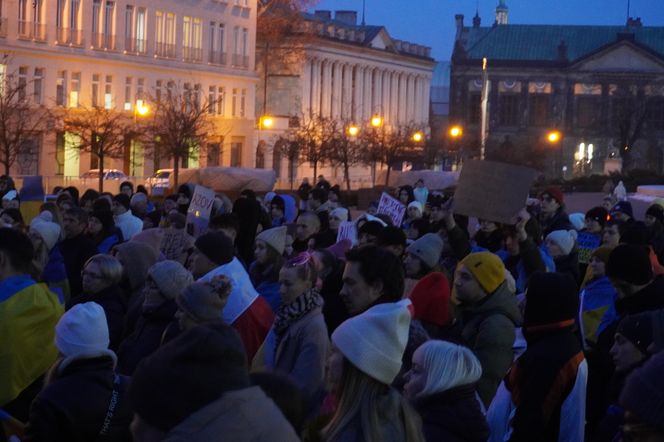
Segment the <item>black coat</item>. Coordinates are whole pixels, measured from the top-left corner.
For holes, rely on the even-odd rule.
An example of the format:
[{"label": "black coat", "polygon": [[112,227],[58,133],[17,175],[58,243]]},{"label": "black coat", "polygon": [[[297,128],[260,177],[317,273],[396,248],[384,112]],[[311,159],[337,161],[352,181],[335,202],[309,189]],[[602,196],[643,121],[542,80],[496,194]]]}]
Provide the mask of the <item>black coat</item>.
[{"label": "black coat", "polygon": [[100,305],[104,310],[109,330],[109,335],[110,341],[109,348],[116,352],[122,340],[125,323],[125,319],[127,312],[127,302],[125,294],[119,286],[115,285],[103,290],[93,295],[83,294],[71,300],[67,305],[67,310],[77,304],[88,302],[94,302]]},{"label": "black coat", "polygon": [[68,280],[69,280],[71,299],[79,296],[82,292],[82,281],[81,272],[87,260],[99,252],[93,240],[82,234],[77,237],[63,240],[56,247],[60,247],[60,251],[63,257]]},{"label": "black coat", "polygon": [[155,308],[141,311],[142,313],[132,334],[125,338],[119,349],[117,370],[120,374],[131,376],[136,368],[139,362],[159,348],[164,332],[173,319],[177,310],[177,306],[174,300],[167,300],[159,306]]},{"label": "black coat", "polygon": [[342,276],[343,274],[343,268],[340,263],[336,263],[335,267],[328,275],[323,278],[322,285],[320,293],[324,300],[322,311],[327,327],[328,333],[331,337],[332,332],[343,322],[350,317],[346,307],[339,294],[343,286]]},{"label": "black coat", "polygon": [[555,214],[551,218],[545,219],[543,217],[540,219],[540,223],[543,237],[545,238],[550,233],[557,230],[567,230],[565,231],[573,230],[573,226],[569,220],[568,214],[560,207]]},{"label": "black coat", "polygon": [[[97,440],[108,411],[114,387],[113,361],[110,357],[105,356],[99,358],[74,360],[43,389],[31,405],[29,420],[23,440],[28,442],[35,441],[42,442],[49,441],[88,442]],[[129,428],[133,415],[126,391],[126,384],[119,388],[119,399],[113,414],[106,441],[116,442],[132,440]]]},{"label": "black coat", "polygon": [[437,442],[441,441],[450,442],[485,442],[488,438],[490,433],[488,425],[480,407],[480,403],[475,391],[475,385],[465,385],[440,393],[435,394],[418,399],[414,404],[422,419],[423,431],[427,442]]}]

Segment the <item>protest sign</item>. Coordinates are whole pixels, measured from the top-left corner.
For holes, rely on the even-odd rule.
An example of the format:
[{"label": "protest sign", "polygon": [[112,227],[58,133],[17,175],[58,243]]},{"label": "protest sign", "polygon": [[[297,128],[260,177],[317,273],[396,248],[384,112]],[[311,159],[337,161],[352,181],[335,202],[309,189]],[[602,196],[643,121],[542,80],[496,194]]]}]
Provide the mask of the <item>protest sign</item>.
[{"label": "protest sign", "polygon": [[387,194],[388,193],[383,192],[380,199],[378,208],[376,213],[384,214],[388,215],[392,221],[393,225],[400,227],[404,216],[406,211],[406,206],[396,199]]},{"label": "protest sign", "polygon": [[513,224],[516,216],[521,209],[525,207],[530,187],[536,173],[533,169],[498,162],[474,160],[469,160],[464,163],[454,197],[455,204],[454,213],[507,224]]},{"label": "protest sign", "polygon": [[349,221],[344,221],[339,225],[337,239],[337,243],[345,239],[350,240],[352,245],[356,245],[358,242],[357,234],[357,230],[355,222]]},{"label": "protest sign", "polygon": [[599,247],[601,243],[601,237],[595,234],[584,232],[579,233],[577,238],[578,256],[579,263],[586,264],[590,262],[591,255],[593,251]]},{"label": "protest sign", "polygon": [[197,185],[194,191],[187,213],[187,232],[196,238],[206,231],[210,217],[215,197],[215,193],[211,190],[203,186]]}]

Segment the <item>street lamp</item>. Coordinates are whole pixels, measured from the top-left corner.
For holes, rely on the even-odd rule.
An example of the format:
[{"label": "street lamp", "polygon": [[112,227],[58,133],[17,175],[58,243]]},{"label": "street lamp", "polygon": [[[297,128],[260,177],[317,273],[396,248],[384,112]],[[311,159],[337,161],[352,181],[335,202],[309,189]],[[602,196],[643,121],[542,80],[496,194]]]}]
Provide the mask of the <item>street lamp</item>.
[{"label": "street lamp", "polygon": [[359,133],[359,127],[353,124],[347,128],[348,135],[352,137],[356,137]]},{"label": "street lamp", "polygon": [[561,138],[561,134],[559,131],[555,130],[551,131],[547,134],[547,140],[551,143],[557,143],[559,142]]},{"label": "street lamp", "polygon": [[259,123],[260,127],[264,129],[268,129],[272,127],[274,123],[274,122],[273,118],[267,115],[265,115],[260,118]]},{"label": "street lamp", "polygon": [[420,131],[416,131],[412,136],[412,140],[417,143],[419,143],[423,141],[424,139],[424,134]]},{"label": "street lamp", "polygon": [[449,130],[449,135],[454,139],[456,139],[463,135],[463,130],[461,126],[455,125],[456,126],[452,126]]},{"label": "street lamp", "polygon": [[559,167],[560,177],[564,178],[563,153],[563,149],[562,140],[563,134],[556,129],[549,131],[546,135],[546,140],[552,145],[559,145]]},{"label": "street lamp", "polygon": [[371,126],[375,128],[381,127],[383,124],[383,119],[382,117],[378,115],[374,115],[371,119],[370,122]]}]

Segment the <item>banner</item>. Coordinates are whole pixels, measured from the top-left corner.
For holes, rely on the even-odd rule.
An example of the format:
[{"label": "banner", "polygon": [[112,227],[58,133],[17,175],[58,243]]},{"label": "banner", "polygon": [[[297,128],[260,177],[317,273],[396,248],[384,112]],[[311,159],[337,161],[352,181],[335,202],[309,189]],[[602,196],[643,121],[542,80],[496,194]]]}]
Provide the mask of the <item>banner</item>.
[{"label": "banner", "polygon": [[454,212],[463,215],[506,224],[513,224],[516,216],[521,209],[525,207],[531,184],[536,174],[534,170],[529,168],[490,161],[469,160],[464,163],[460,176],[457,189],[454,196],[455,203]]},{"label": "banner", "polygon": [[383,192],[380,199],[378,208],[376,213],[384,214],[388,215],[392,221],[394,226],[400,227],[406,211],[406,206],[404,205],[398,200],[392,197],[388,193]]},{"label": "banner", "polygon": [[353,246],[358,243],[357,232],[357,228],[355,222],[349,221],[345,221],[340,224],[338,229],[338,233],[336,242],[339,242],[345,239],[349,239]]},{"label": "banner", "polygon": [[187,213],[187,232],[194,237],[197,237],[206,232],[212,209],[215,197],[214,191],[200,185],[196,185]]},{"label": "banner", "polygon": [[595,234],[584,232],[580,232],[577,237],[578,257],[579,263],[586,264],[590,262],[591,255],[593,251],[599,247],[601,243],[601,237]]}]

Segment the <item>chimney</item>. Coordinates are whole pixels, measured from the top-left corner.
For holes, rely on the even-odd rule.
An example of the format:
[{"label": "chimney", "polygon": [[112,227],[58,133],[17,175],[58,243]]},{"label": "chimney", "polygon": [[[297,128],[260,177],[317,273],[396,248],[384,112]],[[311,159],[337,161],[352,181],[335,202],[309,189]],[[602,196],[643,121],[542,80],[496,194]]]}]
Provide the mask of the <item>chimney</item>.
[{"label": "chimney", "polygon": [[353,26],[357,25],[357,12],[348,10],[336,10],[335,13],[335,20],[339,21],[345,24]]},{"label": "chimney", "polygon": [[314,12],[314,16],[318,19],[325,21],[330,21],[332,16],[331,15],[331,11],[329,10],[317,10]]},{"label": "chimney", "polygon": [[634,18],[630,17],[628,17],[627,22],[627,27],[642,27],[642,24],[641,17]]},{"label": "chimney", "polygon": [[568,46],[565,41],[566,40],[561,40],[559,44],[557,49],[558,51],[558,60],[561,61],[568,61]]},{"label": "chimney", "polygon": [[481,24],[481,19],[479,15],[479,12],[477,11],[475,16],[473,18],[473,28],[479,28]]},{"label": "chimney", "polygon": [[455,14],[456,29],[456,33],[455,40],[459,40],[461,37],[463,31],[464,21],[464,15],[462,14],[457,14],[456,16]]}]

